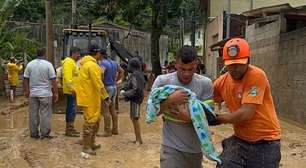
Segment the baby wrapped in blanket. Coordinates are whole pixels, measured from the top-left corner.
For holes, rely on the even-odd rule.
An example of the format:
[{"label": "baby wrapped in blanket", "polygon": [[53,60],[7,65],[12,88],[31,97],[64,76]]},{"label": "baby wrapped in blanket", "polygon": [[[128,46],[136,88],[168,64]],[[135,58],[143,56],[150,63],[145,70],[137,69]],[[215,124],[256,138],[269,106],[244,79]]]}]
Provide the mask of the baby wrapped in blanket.
[{"label": "baby wrapped in blanket", "polygon": [[[165,100],[166,100],[168,96],[177,90],[180,89],[184,90],[188,95],[189,98],[187,106],[192,123],[200,141],[202,153],[210,160],[215,161],[221,164],[221,161],[218,154],[217,154],[211,141],[211,136],[208,128],[208,124],[206,116],[204,112],[204,109],[211,114],[208,115],[213,118],[216,116],[211,109],[209,105],[197,99],[195,94],[188,89],[182,87],[171,85],[166,85],[152,90],[147,103],[146,118],[146,123],[150,123],[156,121],[157,115],[160,109],[160,103]],[[177,122],[181,122],[180,120],[175,118],[175,116],[168,113],[163,113],[163,117],[170,121]],[[185,105],[180,105],[177,109],[183,109],[180,111],[184,111]]]}]

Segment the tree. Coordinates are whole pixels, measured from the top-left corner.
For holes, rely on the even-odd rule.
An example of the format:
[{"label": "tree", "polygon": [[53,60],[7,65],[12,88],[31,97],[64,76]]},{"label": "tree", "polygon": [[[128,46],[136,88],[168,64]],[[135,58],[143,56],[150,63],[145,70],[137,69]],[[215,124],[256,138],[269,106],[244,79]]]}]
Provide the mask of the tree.
[{"label": "tree", "polygon": [[10,28],[6,27],[6,20],[7,20],[12,17],[15,10],[20,5],[20,1],[16,0],[6,0],[2,5],[1,9],[0,10],[0,57],[3,59],[7,59],[12,56],[15,56],[17,52],[17,56],[20,55],[19,52],[25,53],[25,51],[29,51],[27,52],[31,54],[39,44],[33,40],[27,38],[27,35],[28,29],[29,28],[20,26],[18,27]]},{"label": "tree", "polygon": [[34,22],[40,22],[44,21],[45,17],[45,10],[44,1],[40,0],[24,0],[20,2],[20,3],[13,12],[13,16],[9,19],[16,21],[20,21],[27,22],[25,21]]},{"label": "tree", "polygon": [[1,9],[0,10],[0,57],[2,58],[6,56],[5,50],[6,51],[12,51],[14,47],[13,46],[12,41],[11,43],[13,36],[12,31],[6,31],[5,28],[6,22],[5,22],[7,18],[11,17],[13,13],[15,8],[19,5],[19,2],[17,1],[9,0],[5,0],[2,5]]},{"label": "tree", "polygon": [[[168,18],[172,22],[176,22],[182,16],[186,17],[187,22],[191,16],[191,11],[199,7],[199,0],[77,0],[77,25],[93,23],[97,21],[112,21],[120,25],[140,28],[152,31],[151,40],[151,58],[153,70],[153,73],[157,75],[161,73],[161,69],[159,57],[159,39],[162,33],[171,32],[169,33],[177,32],[177,25],[172,25],[174,24],[167,25]],[[23,21],[34,21],[44,20],[44,8],[43,1],[39,0],[23,0],[14,13],[13,18]],[[61,23],[70,24],[71,14],[71,0],[53,0],[54,8],[54,23]],[[175,50],[176,45],[171,50]],[[195,15],[199,15],[197,11]]]},{"label": "tree", "polygon": [[151,54],[152,70],[154,75],[156,76],[161,74],[162,70],[161,71],[159,52],[159,40],[162,32],[167,23],[167,19],[170,17],[175,17],[180,12],[176,9],[178,9],[182,2],[182,0],[153,0],[152,9],[152,24],[151,45]]},{"label": "tree", "polygon": [[36,51],[36,50],[41,44],[36,41],[32,39],[27,38],[27,36],[28,28],[22,27],[18,27],[7,31],[9,30],[4,31],[0,31],[0,55],[2,59],[8,59],[12,56],[14,56],[19,59],[26,57],[26,58],[30,60],[34,55]]},{"label": "tree", "polygon": [[5,20],[11,16],[14,8],[18,5],[18,2],[17,2],[10,0],[4,0],[6,1],[1,1],[0,17],[0,67],[0,86],[3,93],[4,86],[3,71],[2,67],[4,63],[2,57],[3,59],[3,51],[8,48],[11,49],[13,48],[12,43],[8,40],[10,40],[12,36],[5,31]]},{"label": "tree", "polygon": [[14,47],[15,46],[13,50],[14,54],[15,57],[19,59],[24,58],[25,58],[28,60],[32,60],[34,55],[36,54],[36,49],[42,45],[38,42],[34,40],[27,38],[27,33],[25,32],[18,32],[15,36],[13,43]]},{"label": "tree", "polygon": [[168,11],[167,10],[168,1],[166,0],[153,0],[152,13],[152,25],[151,44],[151,57],[152,67],[152,71],[155,76],[160,75],[162,71],[161,70],[159,55],[159,41],[163,28],[166,24]]}]

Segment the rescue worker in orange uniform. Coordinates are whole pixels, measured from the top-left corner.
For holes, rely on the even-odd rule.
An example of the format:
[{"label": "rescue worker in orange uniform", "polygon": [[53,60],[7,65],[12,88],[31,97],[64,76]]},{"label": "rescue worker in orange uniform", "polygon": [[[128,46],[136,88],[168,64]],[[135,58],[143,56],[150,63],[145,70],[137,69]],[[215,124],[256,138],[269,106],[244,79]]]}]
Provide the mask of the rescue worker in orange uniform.
[{"label": "rescue worker in orange uniform", "polygon": [[222,141],[223,151],[221,155],[222,164],[217,165],[218,168],[278,168],[281,157],[280,146],[281,131],[279,121],[277,117],[271,93],[271,88],[267,76],[263,70],[255,66],[249,64],[250,60],[250,47],[246,40],[239,38],[234,38],[227,41],[223,49],[223,59],[228,71],[214,82],[214,100],[218,103],[224,101],[228,108],[230,113],[218,115],[218,121],[222,124],[233,124],[234,130],[234,135]]}]

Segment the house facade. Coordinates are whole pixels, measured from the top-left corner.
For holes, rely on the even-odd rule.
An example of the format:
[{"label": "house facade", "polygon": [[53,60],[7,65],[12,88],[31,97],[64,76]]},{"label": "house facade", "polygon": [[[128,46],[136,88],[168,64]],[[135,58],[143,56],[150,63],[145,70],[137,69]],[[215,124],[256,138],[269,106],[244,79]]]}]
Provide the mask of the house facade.
[{"label": "house facade", "polygon": [[246,30],[246,38],[250,45],[251,49],[251,63],[263,69],[268,77],[270,83],[275,106],[279,115],[286,118],[302,124],[306,124],[306,114],[305,110],[306,106],[305,102],[306,100],[306,68],[306,47],[306,6],[298,8],[293,8],[288,5],[272,6],[258,10],[253,10],[244,14],[248,16],[248,24]]},{"label": "house facade", "polygon": [[[226,38],[226,21],[227,15],[226,13],[228,5],[228,0],[209,0],[208,3],[208,21],[206,29],[204,43],[205,45],[203,53],[203,59],[205,63],[207,69],[207,73],[211,76],[212,79],[216,79],[219,74],[222,67],[222,61],[221,56],[218,51],[211,51],[210,47]],[[288,3],[288,5],[294,7],[298,6],[305,5],[305,0],[292,0],[289,2],[285,0],[271,0],[267,1],[263,0],[231,0],[231,13],[230,36],[233,37],[241,36],[245,37],[246,21],[244,17],[243,13],[252,9],[259,9],[263,8],[267,6],[276,5],[276,6],[281,4]]]},{"label": "house facade", "polygon": [[[291,1],[285,0],[231,0],[231,13],[234,14],[240,14],[246,11],[248,11],[250,10],[264,7],[278,5],[288,3],[293,7],[295,7],[305,5],[305,0],[289,0]],[[228,7],[228,0],[209,0],[209,16],[211,17],[215,17],[220,15],[223,11],[227,11]]]},{"label": "house facade", "polygon": [[[203,46],[204,36],[204,32],[202,26],[200,26],[196,28],[195,35],[195,46],[197,50],[198,56],[200,57],[204,56],[202,55],[203,53]],[[186,31],[184,34],[184,43],[182,44],[187,45],[191,45],[191,43],[192,39],[191,41],[192,32],[190,31]]]}]

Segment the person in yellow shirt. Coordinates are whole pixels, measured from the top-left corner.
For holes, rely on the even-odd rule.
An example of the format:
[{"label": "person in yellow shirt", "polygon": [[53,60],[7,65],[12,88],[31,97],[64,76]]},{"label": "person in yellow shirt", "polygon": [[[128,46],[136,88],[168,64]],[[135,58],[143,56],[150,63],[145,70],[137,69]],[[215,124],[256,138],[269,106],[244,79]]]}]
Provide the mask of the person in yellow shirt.
[{"label": "person in yellow shirt", "polygon": [[76,79],[78,75],[79,71],[79,69],[76,63],[79,59],[81,57],[80,53],[80,49],[76,47],[71,47],[70,52],[71,57],[66,57],[62,62],[62,73],[63,83],[62,81],[63,87],[63,93],[65,96],[67,100],[66,111],[66,129],[65,134],[66,136],[75,137],[79,137],[80,133],[75,130],[74,127],[74,122],[76,115],[76,107],[75,86]]},{"label": "person in yellow shirt", "polygon": [[17,61],[13,56],[12,58],[11,56],[10,61],[7,65],[8,75],[8,79],[10,87],[10,101],[13,102],[15,93],[16,91],[16,87],[18,83],[19,78],[19,74],[23,67],[21,63]]},{"label": "person in yellow shirt", "polygon": [[80,68],[79,74],[77,78],[77,83],[75,88],[78,107],[79,106],[83,107],[83,113],[85,122],[83,128],[83,148],[82,155],[85,154],[96,155],[95,150],[100,148],[100,145],[95,145],[95,138],[99,128],[99,124],[101,117],[101,101],[107,101],[109,98],[108,94],[101,79],[102,75],[102,71],[97,62],[102,59],[101,50],[97,45],[90,45],[90,55],[86,55],[80,62],[81,67]]}]

